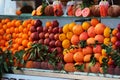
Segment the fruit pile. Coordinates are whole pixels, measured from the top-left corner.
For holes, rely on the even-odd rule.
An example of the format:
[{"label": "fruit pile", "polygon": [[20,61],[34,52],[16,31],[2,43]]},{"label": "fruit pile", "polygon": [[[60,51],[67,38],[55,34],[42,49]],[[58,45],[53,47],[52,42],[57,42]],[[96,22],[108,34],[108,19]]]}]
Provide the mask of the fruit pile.
[{"label": "fruit pile", "polygon": [[[65,70],[69,72],[80,71],[88,72],[99,73],[99,72],[104,73],[115,74],[119,74],[120,68],[118,70],[119,64],[118,66],[119,62],[120,61],[116,61],[120,59],[115,59],[115,55],[119,55],[119,48],[117,43],[118,39],[118,37],[115,37],[119,35],[118,29],[113,29],[113,30],[109,27],[99,21],[98,19],[94,18],[90,20],[92,21],[86,21],[81,24],[75,24],[74,22],[74,25],[70,31],[69,26],[65,26],[69,24],[67,24],[64,26],[63,27],[63,33],[59,35],[63,35],[62,36],[62,37],[60,36],[60,41],[61,39],[63,40],[62,44],[62,45],[66,43],[66,44],[70,44],[65,47],[63,45],[64,50],[63,51],[65,64],[64,69]],[[66,33],[70,33],[71,39],[69,39],[66,37]],[[118,71],[116,73],[116,67]],[[63,43],[65,41],[67,42]]]},{"label": "fruit pile", "polygon": [[13,19],[15,20],[11,20],[7,18],[6,19],[2,19],[0,23],[0,37],[1,41],[0,42],[0,46],[3,50],[4,51],[7,49],[11,50],[13,53],[14,54],[17,50],[21,50],[29,48],[31,43],[32,43],[30,36],[31,35],[30,28],[34,23],[33,24],[34,20],[28,19],[29,20],[25,20],[22,22],[21,20],[17,20]]},{"label": "fruit pile", "polygon": [[[63,67],[65,71],[69,72],[80,71],[84,72],[103,73],[115,74],[119,75],[120,73],[120,54],[119,56],[120,50],[120,38],[119,40],[120,32],[120,24],[118,24],[117,28],[112,29],[99,21],[98,19],[94,18],[91,19],[91,21],[85,21],[81,24],[80,24],[73,22],[63,25],[63,27],[59,26],[59,22],[56,20],[51,21],[47,21],[44,27],[41,20],[36,20],[30,19],[22,21],[23,20],[14,20],[16,19],[11,20],[7,18],[5,19],[1,19],[0,22],[0,40],[1,38],[0,44],[0,48],[4,51],[9,50],[13,53],[14,61],[14,66],[30,68],[49,69],[54,70],[52,69],[61,70]],[[25,66],[22,64],[25,63]]]}]

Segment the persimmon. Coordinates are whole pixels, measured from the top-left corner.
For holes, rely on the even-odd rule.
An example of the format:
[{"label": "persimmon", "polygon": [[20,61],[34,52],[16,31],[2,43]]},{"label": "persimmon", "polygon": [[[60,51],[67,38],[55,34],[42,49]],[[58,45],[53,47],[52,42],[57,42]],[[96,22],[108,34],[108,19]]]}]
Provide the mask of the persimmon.
[{"label": "persimmon", "polygon": [[89,28],[87,31],[89,37],[95,37],[96,33],[95,32],[95,27],[92,26],[90,27]]},{"label": "persimmon", "polygon": [[95,73],[99,73],[100,65],[100,63],[96,62],[95,65],[91,66],[90,68],[91,72]]},{"label": "persimmon", "polygon": [[74,72],[76,70],[73,63],[66,63],[64,66],[64,70],[68,72]]},{"label": "persimmon", "polygon": [[101,45],[97,45],[93,47],[93,52],[96,53],[101,53],[102,52],[102,48]]},{"label": "persimmon", "polygon": [[64,55],[64,61],[67,63],[72,63],[74,61],[73,57],[73,53],[68,53]]},{"label": "persimmon", "polygon": [[79,36],[77,35],[73,35],[71,39],[71,42],[73,45],[77,45],[79,41]]},{"label": "persimmon", "polygon": [[82,51],[84,55],[91,54],[93,53],[93,50],[91,46],[86,46],[86,47],[82,49]]},{"label": "persimmon", "polygon": [[85,61],[83,62],[90,62],[92,54],[91,56],[91,54],[87,54],[88,55],[85,55],[83,60]]},{"label": "persimmon", "polygon": [[102,35],[96,35],[95,37],[95,41],[97,41],[99,43],[103,43],[104,41],[104,36]]},{"label": "persimmon", "polygon": [[104,33],[104,30],[106,26],[104,24],[100,23],[98,23],[95,27],[95,33],[101,35]]},{"label": "persimmon", "polygon": [[99,23],[101,22],[96,18],[92,18],[90,22],[93,27],[94,25],[94,27]]},{"label": "persimmon", "polygon": [[73,57],[74,61],[77,62],[83,62],[84,57],[83,53],[79,51],[80,52],[76,52]]}]

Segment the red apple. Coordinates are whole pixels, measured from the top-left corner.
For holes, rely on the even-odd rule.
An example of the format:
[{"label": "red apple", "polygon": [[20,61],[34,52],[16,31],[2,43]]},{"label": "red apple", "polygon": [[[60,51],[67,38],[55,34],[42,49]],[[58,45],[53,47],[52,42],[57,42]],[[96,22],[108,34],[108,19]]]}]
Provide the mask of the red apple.
[{"label": "red apple", "polygon": [[46,33],[43,32],[39,33],[39,37],[40,39],[44,39],[45,38],[45,34]]},{"label": "red apple", "polygon": [[57,20],[53,20],[52,23],[53,28],[54,27],[58,27],[59,26],[59,22]]},{"label": "red apple", "polygon": [[49,38],[49,33],[45,33],[45,38]]},{"label": "red apple", "polygon": [[37,32],[39,33],[43,31],[43,27],[42,26],[38,26],[40,27],[37,27]]},{"label": "red apple", "polygon": [[49,36],[50,39],[53,40],[54,40],[54,34],[52,32]]},{"label": "red apple", "polygon": [[58,41],[55,41],[55,46],[57,47],[61,47],[62,46],[62,42],[60,40],[56,40]]},{"label": "red apple", "polygon": [[52,33],[53,28],[51,27],[48,28],[48,33]]},{"label": "red apple", "polygon": [[54,49],[56,49],[58,53],[62,53],[62,47],[57,47]]},{"label": "red apple", "polygon": [[38,40],[39,40],[39,36],[38,32],[33,32],[33,34],[32,32],[30,36],[33,41]]},{"label": "red apple", "polygon": [[59,40],[59,33],[58,33],[54,35],[54,38],[55,40]]},{"label": "red apple", "polygon": [[44,44],[44,39],[41,39],[37,42],[43,44]]},{"label": "red apple", "polygon": [[55,34],[59,32],[59,27],[54,27],[52,30],[53,33]]},{"label": "red apple", "polygon": [[48,28],[47,27],[43,27],[43,32],[46,32],[44,33],[48,32]]},{"label": "red apple", "polygon": [[64,27],[59,27],[59,33],[62,33],[63,32],[62,28]]},{"label": "red apple", "polygon": [[49,45],[50,41],[49,37],[48,39],[47,37],[44,41],[44,42],[45,45]]},{"label": "red apple", "polygon": [[38,19],[36,21],[35,19],[34,25],[35,27],[42,26],[42,21]]},{"label": "red apple", "polygon": [[53,40],[49,42],[49,46],[52,47],[56,46],[55,45],[55,40]]},{"label": "red apple", "polygon": [[31,25],[30,30],[32,33],[37,31],[35,27],[36,26],[32,26]]}]

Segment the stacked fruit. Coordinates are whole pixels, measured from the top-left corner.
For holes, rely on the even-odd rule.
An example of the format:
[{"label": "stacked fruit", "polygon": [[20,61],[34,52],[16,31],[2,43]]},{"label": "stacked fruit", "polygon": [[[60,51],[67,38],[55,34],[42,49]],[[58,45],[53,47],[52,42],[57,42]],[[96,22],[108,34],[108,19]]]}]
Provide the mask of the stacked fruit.
[{"label": "stacked fruit", "polygon": [[17,20],[13,19],[15,20],[11,20],[7,18],[6,19],[2,19],[1,24],[0,22],[1,29],[0,27],[1,40],[0,44],[1,43],[0,45],[3,50],[9,49],[14,53],[19,50],[23,50],[29,48],[31,43],[32,43],[30,37],[29,39],[31,32],[29,30],[31,26],[32,26],[34,21],[30,19],[23,21],[23,24],[21,20]]},{"label": "stacked fruit", "polygon": [[[35,43],[36,43],[44,45],[48,47],[48,52],[47,50],[46,58],[45,60],[48,60],[46,61],[45,62],[49,63],[47,62],[51,61],[49,59],[50,56],[54,56],[53,60],[54,59],[60,59],[60,61],[58,61],[58,62],[62,62],[61,61],[63,58],[62,49],[63,51],[62,45],[60,44],[62,44],[60,40],[59,39],[59,35],[62,31],[62,27],[59,27],[59,22],[57,20],[51,21],[47,21],[44,27],[42,25],[42,21],[40,20],[36,20],[34,26],[32,26],[30,30],[31,32],[31,38],[34,44]],[[42,54],[46,55],[45,54],[44,52],[41,52],[41,56]],[[55,61],[57,62],[56,60],[54,60],[53,64]],[[43,59],[43,63],[45,61]]]},{"label": "stacked fruit", "polygon": [[[110,55],[113,49],[109,46],[111,46],[110,37],[111,39],[111,28],[106,26],[102,23],[100,23],[98,19],[93,18],[90,22],[86,21],[81,24],[77,24],[72,28],[73,34],[70,41],[68,42],[71,42],[72,46],[68,47],[70,48],[65,48],[63,51],[64,56],[64,60],[66,63],[64,67],[65,70],[68,71],[80,71],[91,72],[96,73],[101,72],[101,68],[104,72],[108,72],[109,74],[109,69],[108,71],[104,71],[108,69],[105,67],[113,66],[114,64],[114,58]],[[63,28],[64,30],[64,27]],[[72,67],[69,67],[70,66]]]}]

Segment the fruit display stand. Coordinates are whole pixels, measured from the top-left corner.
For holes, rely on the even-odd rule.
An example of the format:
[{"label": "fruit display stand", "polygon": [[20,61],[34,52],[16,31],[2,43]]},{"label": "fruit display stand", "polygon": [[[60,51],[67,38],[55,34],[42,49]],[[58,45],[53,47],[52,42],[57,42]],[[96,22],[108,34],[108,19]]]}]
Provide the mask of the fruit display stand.
[{"label": "fruit display stand", "polygon": [[[22,80],[20,79],[29,80],[43,80],[41,79],[49,80],[47,79],[54,80],[70,80],[68,79],[73,80],[71,79],[76,80],[78,79],[83,80],[98,80],[96,79],[105,80],[119,80],[120,78],[120,76],[116,75],[105,74],[95,73],[78,72],[67,72],[63,71],[51,70],[37,69],[33,69],[23,68],[20,70],[13,69],[14,74],[9,74],[9,73],[2,76],[6,78],[6,77],[10,79],[10,80],[13,79]],[[82,21],[91,19],[91,17],[87,18],[73,17],[54,17],[40,16],[42,17],[34,16],[34,17],[30,15],[26,14],[28,15],[14,16],[16,15],[0,15],[0,18],[3,19],[5,18],[16,19],[24,20],[29,19],[39,19],[43,21],[43,23],[44,25],[46,21],[51,20],[58,20],[60,24],[60,26],[61,26],[68,23],[75,21],[79,23],[83,22]],[[118,18],[112,18],[109,17],[105,18],[97,18],[100,20],[107,25],[108,25],[112,28],[116,27],[117,25],[117,23],[118,25],[120,20],[119,16]]]}]

